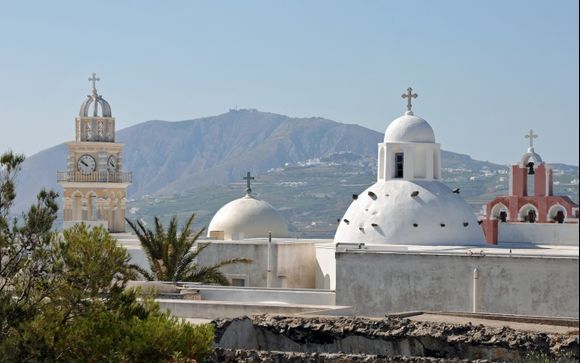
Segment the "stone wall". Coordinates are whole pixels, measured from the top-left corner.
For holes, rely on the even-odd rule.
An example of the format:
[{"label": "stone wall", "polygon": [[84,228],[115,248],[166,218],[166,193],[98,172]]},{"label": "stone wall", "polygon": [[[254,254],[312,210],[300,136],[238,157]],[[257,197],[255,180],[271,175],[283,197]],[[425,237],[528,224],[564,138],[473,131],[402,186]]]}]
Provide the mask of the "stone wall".
[{"label": "stone wall", "polygon": [[258,362],[279,363],[379,363],[415,363],[464,362],[481,362],[478,360],[466,360],[442,358],[410,357],[392,357],[364,354],[326,353],[313,353],[291,352],[269,351],[247,350],[235,349],[235,350],[216,348],[210,358],[206,359],[206,363],[254,363]]},{"label": "stone wall", "polygon": [[[300,358],[312,358],[311,362],[325,361],[320,357],[337,358],[331,354],[343,354],[346,360],[336,360],[342,362],[353,362],[374,361],[372,357],[393,361],[413,361],[413,359],[401,357],[423,357],[431,359],[461,360],[465,359],[472,360],[482,359],[511,361],[520,359],[531,353],[553,357],[579,357],[579,335],[549,334],[518,331],[507,328],[492,328],[481,326],[412,321],[407,319],[397,318],[376,319],[355,317],[332,318],[324,317],[288,317],[261,315],[236,319],[213,321],[216,328],[215,346],[219,349],[215,352],[221,357],[221,361],[251,361],[252,357],[268,354],[271,362],[284,361],[281,357],[286,357],[290,361],[300,361]],[[307,355],[288,354],[288,352],[300,352]],[[257,351],[285,352],[272,354]]]}]

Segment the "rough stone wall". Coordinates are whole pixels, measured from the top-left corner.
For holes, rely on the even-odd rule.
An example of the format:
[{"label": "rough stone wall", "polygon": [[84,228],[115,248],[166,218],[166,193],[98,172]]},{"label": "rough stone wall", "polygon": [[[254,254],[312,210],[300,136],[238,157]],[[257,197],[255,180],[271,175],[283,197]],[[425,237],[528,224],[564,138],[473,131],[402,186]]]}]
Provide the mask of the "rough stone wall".
[{"label": "rough stone wall", "polygon": [[324,361],[313,353],[338,353],[353,355],[347,362],[363,362],[366,356],[373,356],[383,359],[399,359],[396,357],[417,357],[459,360],[495,360],[512,361],[521,359],[531,353],[548,355],[552,357],[571,356],[578,360],[579,339],[577,335],[548,334],[518,331],[507,328],[492,328],[481,326],[420,322],[399,318],[376,319],[355,317],[330,318],[326,317],[286,317],[265,315],[234,319],[213,321],[216,331],[215,346],[221,349],[225,361],[231,357],[238,357],[239,361],[250,360],[250,355],[258,355],[263,353],[241,353],[235,351],[267,351],[311,353],[312,362]]},{"label": "rough stone wall", "polygon": [[424,363],[455,362],[488,362],[479,360],[473,361],[456,359],[438,358],[414,357],[391,357],[363,354],[325,353],[282,352],[278,351],[239,350],[230,350],[217,348],[211,357],[206,359],[206,363],[254,363],[258,362],[279,363],[381,363],[413,363],[417,362]]}]

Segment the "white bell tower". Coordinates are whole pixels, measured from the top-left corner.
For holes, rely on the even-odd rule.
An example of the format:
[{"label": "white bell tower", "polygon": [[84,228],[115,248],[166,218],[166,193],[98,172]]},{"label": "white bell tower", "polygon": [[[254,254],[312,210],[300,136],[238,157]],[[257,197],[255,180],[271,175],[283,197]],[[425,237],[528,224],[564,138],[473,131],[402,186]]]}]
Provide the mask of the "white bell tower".
[{"label": "white bell tower", "polygon": [[378,164],[377,181],[394,179],[407,180],[437,180],[441,178],[440,165],[440,144],[436,143],[433,130],[427,121],[413,114],[411,100],[418,97],[417,93],[413,93],[412,88],[408,88],[406,93],[401,96],[407,99],[407,110],[404,115],[396,119],[390,124],[385,133],[384,143],[378,143]]},{"label": "white bell tower", "polygon": [[111,232],[125,232],[125,208],[127,187],[131,184],[131,172],[122,171],[122,157],[123,145],[115,142],[115,120],[112,116],[110,106],[104,98],[97,93],[96,84],[99,80],[94,72],[89,80],[93,84],[92,92],[82,104],[80,109],[79,116],[75,118],[76,140],[68,143],[67,171],[57,172],[57,181],[64,187],[64,228],[68,228],[73,225],[81,222],[93,226],[100,225],[105,227]]}]

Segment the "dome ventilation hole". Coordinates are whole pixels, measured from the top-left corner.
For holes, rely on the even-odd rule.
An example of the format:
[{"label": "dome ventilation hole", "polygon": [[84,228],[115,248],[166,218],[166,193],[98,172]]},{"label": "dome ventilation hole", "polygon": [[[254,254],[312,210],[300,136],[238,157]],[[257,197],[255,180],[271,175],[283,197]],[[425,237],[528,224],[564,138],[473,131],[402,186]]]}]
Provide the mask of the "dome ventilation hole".
[{"label": "dome ventilation hole", "polygon": [[376,200],[377,198],[377,196],[374,192],[370,191],[369,190],[368,194],[371,199]]},{"label": "dome ventilation hole", "polygon": [[443,223],[440,224],[441,227],[445,227],[445,224]]},{"label": "dome ventilation hole", "polygon": [[350,222],[348,219],[343,219],[344,222],[348,225]]},{"label": "dome ventilation hole", "polygon": [[418,227],[418,224],[417,223],[413,223],[413,227]]},{"label": "dome ventilation hole", "polygon": [[358,195],[357,194],[353,194],[352,197],[353,200],[357,200],[358,199]]},{"label": "dome ventilation hole", "polygon": [[469,225],[469,223],[467,222],[463,222],[463,226],[466,227],[470,226]]}]

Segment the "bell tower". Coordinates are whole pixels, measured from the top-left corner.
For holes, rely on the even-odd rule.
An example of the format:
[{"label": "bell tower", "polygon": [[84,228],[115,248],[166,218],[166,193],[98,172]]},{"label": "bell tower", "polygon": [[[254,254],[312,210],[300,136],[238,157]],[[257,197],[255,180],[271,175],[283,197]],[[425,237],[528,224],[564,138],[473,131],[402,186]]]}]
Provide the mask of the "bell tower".
[{"label": "bell tower", "polygon": [[130,172],[122,171],[122,158],[123,144],[115,143],[115,119],[112,115],[110,105],[97,91],[96,82],[100,80],[94,72],[89,80],[92,84],[92,92],[81,105],[79,115],[75,119],[76,140],[68,143],[67,170],[57,173],[57,180],[64,189],[64,228],[68,228],[77,223],[83,222],[92,226],[104,226],[111,232],[125,232],[125,208],[127,187],[131,184],[132,176]]}]

